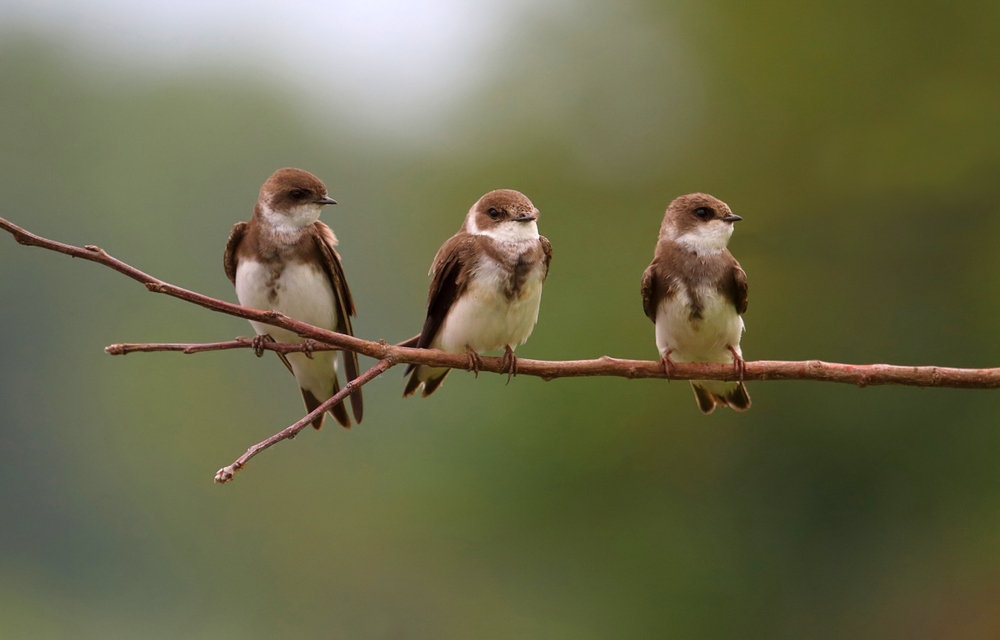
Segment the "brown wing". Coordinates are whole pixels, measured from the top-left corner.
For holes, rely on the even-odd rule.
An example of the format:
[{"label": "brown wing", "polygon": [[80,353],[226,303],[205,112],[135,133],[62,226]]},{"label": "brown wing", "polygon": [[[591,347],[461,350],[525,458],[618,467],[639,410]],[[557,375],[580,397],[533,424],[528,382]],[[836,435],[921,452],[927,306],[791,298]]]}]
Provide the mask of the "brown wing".
[{"label": "brown wing", "polygon": [[742,269],[737,261],[733,258],[733,263],[728,275],[725,279],[724,292],[727,297],[732,301],[738,313],[742,315],[746,312],[748,305],[748,286],[746,273]]},{"label": "brown wing", "polygon": [[658,275],[655,262],[652,262],[643,273],[641,284],[641,290],[644,314],[655,323],[656,319],[656,309],[659,298],[657,294]]},{"label": "brown wing", "polygon": [[[467,271],[463,268],[475,241],[475,237],[465,233],[459,233],[448,240],[439,250],[435,258],[431,271],[433,277],[428,296],[427,311],[424,324],[416,348],[428,348],[439,330],[452,305],[465,291],[468,283]],[[413,369],[415,365],[409,365],[407,372]]]},{"label": "brown wing", "polygon": [[224,255],[224,267],[226,275],[235,286],[236,283],[237,259],[237,254],[238,248],[244,237],[248,224],[245,222],[238,222],[233,228],[229,237]]},{"label": "brown wing", "polygon": [[549,272],[549,267],[553,253],[551,244],[545,236],[540,236],[540,242],[544,255],[545,273],[543,277],[543,283]]},{"label": "brown wing", "polygon": [[[338,242],[332,230],[322,222],[315,222],[311,232],[322,258],[323,268],[330,281],[338,306],[338,323],[334,330],[340,333],[354,336],[350,319],[356,312],[340,259],[334,248]],[[358,357],[355,352],[342,351],[347,382],[356,379],[359,374]],[[363,412],[363,402],[361,390],[359,389],[350,395],[353,414],[357,423],[361,423]]]}]

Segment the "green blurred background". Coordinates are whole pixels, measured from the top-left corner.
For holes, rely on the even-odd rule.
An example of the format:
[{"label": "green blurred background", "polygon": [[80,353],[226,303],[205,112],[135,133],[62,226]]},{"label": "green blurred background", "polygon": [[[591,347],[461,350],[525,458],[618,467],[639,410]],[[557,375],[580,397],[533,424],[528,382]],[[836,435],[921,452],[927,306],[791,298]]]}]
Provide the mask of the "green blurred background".
[{"label": "green blurred background", "polygon": [[[360,337],[398,341],[420,330],[432,256],[482,192],[513,187],[532,197],[555,252],[538,325],[519,355],[536,358],[656,357],[652,326],[642,313],[638,287],[666,204],[682,192],[710,191],[743,217],[730,246],[749,275],[751,298],[743,346],[747,359],[809,359],[980,367],[1000,365],[1000,205],[1000,4],[980,2],[678,2],[418,3],[390,0],[368,3],[147,3],[9,0],[0,7],[0,215],[46,237],[95,245],[166,281],[235,302],[220,259],[231,224],[249,217],[260,185],[275,168],[292,165],[314,171],[342,204],[323,213],[335,230],[360,314],[354,325]],[[213,485],[213,472],[304,412],[293,380],[275,358],[241,352],[106,356],[103,346],[126,341],[216,341],[252,333],[247,323],[157,295],[106,268],[17,244],[2,234],[0,254],[0,638],[568,638],[1000,638],[1000,396],[996,392],[852,387],[807,382],[752,384],[753,410],[701,416],[687,384],[597,378],[550,381],[455,373],[433,398],[403,400],[399,370],[366,386],[366,416],[360,428],[312,430],[259,456],[228,486]]]}]

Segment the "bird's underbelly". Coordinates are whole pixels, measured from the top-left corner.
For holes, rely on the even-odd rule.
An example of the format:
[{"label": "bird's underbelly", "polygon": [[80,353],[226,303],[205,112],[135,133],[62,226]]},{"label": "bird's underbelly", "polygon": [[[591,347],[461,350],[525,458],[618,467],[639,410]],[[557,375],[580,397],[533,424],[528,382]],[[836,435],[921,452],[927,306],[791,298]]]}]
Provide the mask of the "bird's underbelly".
[{"label": "bird's underbelly", "polygon": [[529,337],[538,318],[542,285],[542,275],[537,271],[529,275],[516,298],[509,300],[502,289],[491,282],[473,281],[464,295],[454,303],[431,346],[451,353],[464,353],[467,345],[480,354],[501,349],[508,345],[513,348],[525,342]]},{"label": "bird's underbelly", "polygon": [[669,299],[662,301],[657,309],[655,334],[657,346],[662,357],[669,349],[671,359],[678,362],[732,362],[732,354],[727,347],[731,346],[741,354],[739,343],[744,327],[743,320],[731,302],[716,291],[707,288],[699,294],[701,306],[700,318],[692,318],[690,299],[684,290]]},{"label": "bird's underbelly", "polygon": [[[262,310],[275,310],[294,319],[319,327],[332,330],[337,326],[337,308],[333,290],[328,278],[321,269],[305,263],[291,263],[278,270],[268,264],[244,260],[238,266],[236,277],[236,291],[241,305]],[[292,332],[272,326],[250,321],[257,334],[270,334],[277,342],[290,343],[302,342],[302,338]]]}]

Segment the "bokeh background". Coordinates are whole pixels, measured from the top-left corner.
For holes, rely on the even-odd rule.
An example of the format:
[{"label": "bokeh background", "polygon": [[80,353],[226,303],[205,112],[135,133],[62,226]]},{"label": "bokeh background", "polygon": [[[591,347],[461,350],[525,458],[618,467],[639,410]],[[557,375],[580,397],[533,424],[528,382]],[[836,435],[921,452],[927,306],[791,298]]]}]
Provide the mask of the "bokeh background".
[{"label": "bokeh background", "polygon": [[[730,245],[749,275],[751,295],[744,346],[748,359],[808,359],[979,367],[1000,365],[1000,205],[1000,4],[984,2],[615,2],[257,2],[6,0],[0,4],[0,215],[43,235],[75,244],[93,244],[169,282],[235,302],[220,259],[231,224],[249,217],[260,185],[275,168],[298,165],[319,175],[342,204],[323,213],[336,232],[359,311],[357,334],[397,342],[420,330],[432,255],[486,190],[513,187],[532,197],[556,252],[535,333],[518,354],[533,358],[656,357],[651,325],[642,313],[638,287],[666,204],[682,192],[710,191],[744,217]],[[247,323],[157,295],[103,267],[16,244],[3,234],[0,256],[0,638],[541,638],[983,638],[1000,636],[1000,399],[996,392],[852,387],[807,382],[752,384],[753,410],[700,415],[687,384],[609,379],[541,380],[455,373],[433,398],[403,400],[396,370],[367,386],[362,426],[308,432],[257,457],[232,485],[213,485],[213,472],[304,412],[295,385],[277,359],[240,352],[106,356],[103,346],[124,341],[216,341],[252,333]]]}]

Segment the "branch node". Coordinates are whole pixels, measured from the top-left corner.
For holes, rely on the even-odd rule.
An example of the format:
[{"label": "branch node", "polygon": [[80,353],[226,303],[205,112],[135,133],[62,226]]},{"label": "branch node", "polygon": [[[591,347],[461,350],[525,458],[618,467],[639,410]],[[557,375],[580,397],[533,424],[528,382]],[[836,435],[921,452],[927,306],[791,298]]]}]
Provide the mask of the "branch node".
[{"label": "branch node", "polygon": [[148,291],[158,293],[164,293],[167,289],[166,285],[162,283],[158,282],[146,282],[144,284]]},{"label": "branch node", "polygon": [[237,472],[241,469],[242,465],[237,462],[232,465],[226,466],[219,470],[215,476],[214,483],[223,484],[232,480]]},{"label": "branch node", "polygon": [[124,345],[120,344],[114,344],[105,348],[105,352],[109,355],[126,355],[127,351],[124,349]]}]

